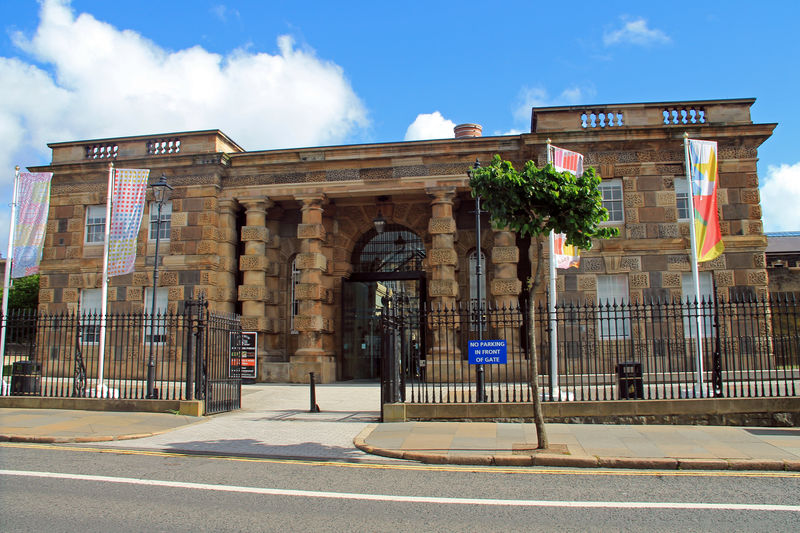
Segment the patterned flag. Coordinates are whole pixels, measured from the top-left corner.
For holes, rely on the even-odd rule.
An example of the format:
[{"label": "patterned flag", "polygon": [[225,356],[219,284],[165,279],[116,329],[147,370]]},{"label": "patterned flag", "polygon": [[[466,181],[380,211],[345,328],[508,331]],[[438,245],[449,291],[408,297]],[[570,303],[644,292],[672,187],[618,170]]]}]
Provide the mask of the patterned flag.
[{"label": "patterned flag", "polygon": [[566,171],[578,176],[583,175],[583,156],[582,154],[559,148],[550,145],[551,151],[551,164],[555,167],[557,171],[562,172]]},{"label": "patterned flag", "polygon": [[[558,172],[569,172],[577,176],[583,175],[583,156],[582,154],[559,148],[554,146],[550,146],[551,152],[551,163]],[[565,234],[555,234],[555,248],[554,259],[556,264],[556,268],[565,269],[572,267],[579,267],[580,260],[579,253],[579,249],[573,246],[565,244],[566,237]]]},{"label": "patterned flag", "polygon": [[717,156],[717,142],[687,139],[689,156],[689,172],[692,189],[697,261],[703,262],[712,260],[720,255],[724,249],[718,217],[716,192],[718,179]]},{"label": "patterned flag", "polygon": [[112,209],[109,244],[108,277],[127,274],[133,271],[136,255],[137,239],[141,223],[144,207],[149,169],[115,169],[114,184],[112,192]]},{"label": "patterned flag", "polygon": [[52,173],[30,173],[26,172],[19,175],[17,211],[17,219],[15,228],[11,278],[18,278],[39,273],[39,265],[41,258],[48,216]]}]

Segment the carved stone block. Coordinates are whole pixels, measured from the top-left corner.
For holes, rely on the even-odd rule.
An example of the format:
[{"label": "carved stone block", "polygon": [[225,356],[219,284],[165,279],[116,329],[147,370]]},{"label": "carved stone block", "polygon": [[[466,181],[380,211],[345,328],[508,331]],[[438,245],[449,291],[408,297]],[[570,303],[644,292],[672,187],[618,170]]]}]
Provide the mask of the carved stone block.
[{"label": "carved stone block", "polygon": [[625,208],[624,211],[624,216],[627,223],[632,224],[636,224],[640,222],[639,213],[639,208]]},{"label": "carved stone block", "polygon": [[645,289],[650,287],[649,273],[643,272],[636,272],[630,274],[629,279],[631,288],[638,289]]},{"label": "carved stone block", "polygon": [[765,270],[752,270],[747,272],[747,285],[757,286],[768,285],[768,279],[767,274]]},{"label": "carved stone block", "polygon": [[458,283],[454,280],[431,280],[429,287],[429,296],[434,297],[458,297]]},{"label": "carved stone block", "polygon": [[159,286],[178,286],[178,272],[174,271],[161,271],[159,277]]},{"label": "carved stone block", "polygon": [[715,282],[717,287],[731,287],[735,285],[735,279],[733,271],[727,270],[718,270],[713,273]]},{"label": "carved stone block", "polygon": [[241,240],[246,242],[251,241],[266,242],[269,237],[269,232],[267,228],[262,226],[243,226],[241,230]]},{"label": "carved stone block", "polygon": [[319,300],[323,299],[325,290],[319,283],[298,283],[295,287],[295,297],[299,300]]},{"label": "carved stone block", "polygon": [[754,266],[758,268],[766,268],[766,263],[765,254],[761,252],[758,252],[754,254]]},{"label": "carved stone block", "polygon": [[266,287],[257,285],[240,285],[238,288],[238,301],[264,301],[266,298],[266,294],[267,290]]},{"label": "carved stone block", "polygon": [[642,271],[641,262],[641,256],[625,256],[620,259],[619,264],[619,269],[623,271]]},{"label": "carved stone block", "polygon": [[186,226],[188,218],[188,213],[184,212],[174,212],[171,214],[170,223],[171,228],[175,227],[179,227]]},{"label": "carved stone block", "polygon": [[261,255],[241,255],[239,259],[239,269],[242,271],[265,271],[269,265],[269,262],[265,256]]},{"label": "carved stone block", "polygon": [[202,255],[218,255],[218,242],[214,241],[205,240],[201,241],[197,244],[197,254]]},{"label": "carved stone block", "polygon": [[679,238],[680,234],[678,228],[676,224],[658,224],[658,238]]},{"label": "carved stone block", "polygon": [[647,239],[647,229],[645,224],[629,224],[626,226],[629,239]]},{"label": "carved stone block", "polygon": [[54,300],[54,289],[40,289],[39,294],[39,300],[40,304],[43,303],[52,303]]},{"label": "carved stone block", "polygon": [[680,288],[682,285],[682,277],[681,273],[677,272],[665,272],[662,276],[662,288]]},{"label": "carved stone block", "polygon": [[608,255],[603,258],[605,263],[605,273],[612,274],[620,272],[620,267],[621,257],[614,255]]},{"label": "carved stone block", "polygon": [[148,286],[152,284],[149,273],[141,272],[135,272],[133,275],[133,280],[132,282],[134,286]]},{"label": "carved stone block", "polygon": [[600,273],[603,272],[605,263],[603,257],[586,257],[581,259],[579,269],[582,272]]},{"label": "carved stone block", "polygon": [[67,303],[78,303],[80,300],[80,292],[78,289],[70,288],[65,288],[62,292],[62,302]]},{"label": "carved stone block", "polygon": [[436,248],[431,250],[428,255],[428,261],[430,265],[456,265],[458,261],[458,256],[456,250],[449,248]]},{"label": "carved stone block", "polygon": [[321,315],[304,316],[300,315],[294,317],[294,326],[296,331],[305,332],[319,332],[324,331],[325,327],[324,319]]},{"label": "carved stone block", "polygon": [[624,194],[624,206],[627,208],[637,208],[644,207],[645,201],[644,194],[640,192],[632,192]]},{"label": "carved stone block", "polygon": [[184,295],[185,291],[183,286],[177,286],[168,288],[168,301],[184,301]]},{"label": "carved stone block", "polygon": [[493,296],[520,295],[522,288],[522,281],[515,279],[494,279],[491,283],[491,293]]},{"label": "carved stone block", "polygon": [[725,254],[722,254],[710,261],[702,262],[698,264],[699,270],[706,271],[723,270],[727,268],[727,262]]},{"label": "carved stone block", "polygon": [[449,217],[430,218],[428,229],[429,233],[433,235],[438,234],[452,234],[456,232],[456,223],[454,218]]},{"label": "carved stone block", "polygon": [[491,260],[493,264],[512,263],[519,263],[519,248],[516,246],[496,246],[492,248],[491,255]]},{"label": "carved stone block", "polygon": [[296,259],[296,267],[301,270],[308,269],[313,269],[326,270],[327,266],[327,259],[324,254],[313,252],[307,252],[303,253],[297,254]]},{"label": "carved stone block", "polygon": [[690,270],[691,266],[690,261],[688,255],[680,254],[682,255],[669,255],[667,258],[668,269],[671,271],[681,271],[681,272]]},{"label": "carved stone block", "polygon": [[744,189],[740,191],[740,202],[748,204],[760,204],[760,195],[758,189]]},{"label": "carved stone block", "polygon": [[324,240],[326,237],[326,232],[323,224],[298,224],[297,229],[297,239],[315,239]]},{"label": "carved stone block", "polygon": [[597,277],[594,275],[578,275],[578,290],[583,291],[596,291],[597,285]]}]

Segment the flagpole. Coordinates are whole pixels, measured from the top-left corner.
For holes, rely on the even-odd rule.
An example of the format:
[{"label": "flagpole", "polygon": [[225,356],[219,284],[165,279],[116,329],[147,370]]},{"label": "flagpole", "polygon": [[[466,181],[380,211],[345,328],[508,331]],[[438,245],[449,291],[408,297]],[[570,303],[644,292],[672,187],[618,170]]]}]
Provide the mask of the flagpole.
[{"label": "flagpole", "polygon": [[[549,234],[549,311],[550,333],[550,399],[553,400],[555,395],[561,395],[558,391],[559,382],[558,377],[557,334],[556,305],[556,272],[555,249],[555,235],[552,229]],[[548,138],[546,142],[547,150],[547,164],[551,164],[551,139]]]},{"label": "flagpole", "polygon": [[[3,366],[5,362],[6,333],[8,326],[8,319],[7,315],[12,263],[16,217],[17,197],[20,171],[20,167],[16,165],[12,196],[11,211],[7,252],[4,277],[4,281],[2,303],[2,314],[3,326],[0,330],[0,383],[3,383]],[[5,388],[3,384],[3,392]]]},{"label": "flagpole", "polygon": [[103,391],[104,358],[105,353],[107,305],[108,285],[108,262],[111,220],[112,206],[112,197],[114,182],[114,177],[113,162],[109,162],[109,168],[107,194],[106,216],[105,220],[104,237],[103,270],[102,276],[100,330],[98,365],[98,377],[96,387],[97,397],[104,396]]},{"label": "flagpole", "polygon": [[702,318],[700,315],[700,300],[699,277],[696,242],[697,243],[693,194],[693,189],[691,175],[688,132],[684,132],[684,137],[685,159],[686,175],[688,187],[688,200],[692,215],[690,221],[690,235],[691,261],[695,299],[695,306],[697,325],[697,354],[696,377],[696,387],[695,396],[699,393],[700,397],[704,396],[702,387],[703,385],[703,348],[702,344],[703,334],[703,329]]}]

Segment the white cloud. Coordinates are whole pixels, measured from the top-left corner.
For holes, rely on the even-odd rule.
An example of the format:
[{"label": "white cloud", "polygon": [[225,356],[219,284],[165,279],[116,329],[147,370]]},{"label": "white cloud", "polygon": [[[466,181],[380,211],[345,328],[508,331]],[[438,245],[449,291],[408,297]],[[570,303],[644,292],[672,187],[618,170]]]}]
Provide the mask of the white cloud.
[{"label": "white cloud", "polygon": [[[75,16],[67,0],[45,0],[41,7],[39,27],[33,37],[15,33],[14,44],[37,61],[34,65],[15,58],[0,58],[0,168],[10,168],[13,162],[38,164],[50,158],[45,142],[219,128],[248,150],[340,143],[356,130],[368,126],[366,110],[339,66],[319,58],[306,48],[297,49],[289,36],[277,37],[278,51],[275,55],[239,49],[225,56],[208,52],[200,46],[171,52],[133,31],[118,29],[85,13]],[[4,172],[0,181],[10,182],[9,172]]]},{"label": "white cloud", "polygon": [[644,18],[640,18],[633,20],[627,20],[623,17],[623,24],[622,28],[605,32],[603,36],[603,41],[606,46],[628,43],[638,45],[664,44],[670,42],[669,36],[662,31],[657,29],[652,29],[648,27],[647,22]]},{"label": "white cloud", "polygon": [[452,121],[444,118],[439,111],[428,114],[419,114],[411,125],[407,129],[405,136],[405,141],[432,139],[453,138],[455,123]]},{"label": "white cloud", "polygon": [[797,203],[800,196],[800,162],[791,165],[783,164],[778,166],[768,165],[767,176],[762,179],[763,183],[760,189],[763,219],[764,223],[764,231],[770,232],[785,231],[800,231],[800,212],[797,208]]}]

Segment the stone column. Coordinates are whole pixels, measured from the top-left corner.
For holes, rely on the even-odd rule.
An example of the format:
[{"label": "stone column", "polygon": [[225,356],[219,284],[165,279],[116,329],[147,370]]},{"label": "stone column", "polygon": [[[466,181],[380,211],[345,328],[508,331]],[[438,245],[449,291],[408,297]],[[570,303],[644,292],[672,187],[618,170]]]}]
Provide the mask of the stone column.
[{"label": "stone column", "polygon": [[295,290],[295,296],[298,300],[298,314],[295,318],[295,327],[298,332],[298,349],[291,358],[289,371],[291,382],[309,382],[309,372],[315,372],[315,378],[322,383],[329,383],[336,380],[334,353],[325,349],[326,338],[330,333],[330,325],[323,312],[323,301],[325,297],[324,274],[327,269],[327,259],[323,252],[326,233],[323,223],[323,206],[327,200],[324,194],[297,196],[302,203],[302,220],[297,229],[297,236],[300,241],[300,252],[296,258],[296,264],[300,272],[300,281]]},{"label": "stone column", "polygon": [[218,250],[221,258],[219,271],[216,280],[218,294],[219,310],[228,313],[234,313],[237,296],[236,278],[237,258],[237,244],[239,240],[236,230],[236,201],[231,199],[221,199],[218,204],[220,239]]},{"label": "stone column", "polygon": [[524,363],[524,358],[521,349],[521,336],[524,331],[522,317],[519,311],[519,295],[522,289],[522,284],[517,275],[517,265],[519,261],[519,249],[516,245],[516,234],[506,229],[494,230],[494,242],[491,254],[491,260],[494,267],[494,277],[491,284],[490,291],[493,300],[497,303],[500,323],[490,324],[496,337],[507,340],[508,366],[507,370],[509,376],[513,375],[518,378],[524,378],[527,367]]},{"label": "stone column", "polygon": [[[454,246],[456,238],[456,224],[453,214],[453,205],[455,194],[455,187],[434,187],[425,191],[434,198],[431,203],[432,212],[428,230],[432,237],[432,246],[427,259],[432,272],[428,292],[432,309],[454,309],[459,293],[455,272],[458,257]],[[457,333],[453,323],[440,323],[433,316],[428,323],[432,327],[433,339],[427,355],[427,378],[434,382],[447,373],[447,365],[453,366],[461,364],[461,351],[457,344]]]},{"label": "stone column", "polygon": [[[278,296],[281,292],[280,275],[281,264],[279,231],[280,217],[282,213],[282,208],[272,206],[269,211],[270,218],[266,222],[268,238],[265,244],[265,254],[267,263],[265,274],[265,283],[269,297],[266,303],[266,334],[265,347],[268,361],[287,361],[284,338],[281,334],[280,321],[282,303]],[[288,381],[288,375],[282,375],[280,381]]]},{"label": "stone column", "polygon": [[266,210],[274,204],[266,198],[244,198],[238,200],[246,209],[246,225],[241,228],[241,238],[245,245],[244,254],[239,257],[239,268],[243,275],[243,284],[238,287],[238,297],[242,304],[242,331],[256,331],[259,337],[257,350],[259,368],[267,361],[266,339],[267,325],[265,305],[268,299],[268,294],[266,283],[267,260],[265,254],[265,245],[269,237],[266,225]]}]

